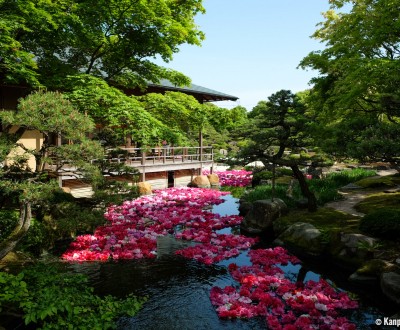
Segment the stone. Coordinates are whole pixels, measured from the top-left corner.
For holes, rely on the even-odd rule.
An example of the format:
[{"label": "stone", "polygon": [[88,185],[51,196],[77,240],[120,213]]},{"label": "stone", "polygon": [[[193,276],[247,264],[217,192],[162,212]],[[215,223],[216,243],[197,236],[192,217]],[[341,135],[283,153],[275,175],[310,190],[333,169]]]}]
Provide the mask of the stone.
[{"label": "stone", "polygon": [[322,243],[321,236],[322,234],[319,229],[308,223],[299,222],[292,225],[288,228],[280,235],[279,235],[278,239],[286,244],[290,245],[296,249],[301,249],[304,253],[309,255],[318,256],[323,254],[325,249]]},{"label": "stone", "polygon": [[397,266],[387,261],[378,259],[372,259],[365,262],[362,266],[358,268],[356,272],[352,274],[349,278],[350,281],[356,282],[364,284],[376,284],[380,278],[382,273],[386,272],[390,272],[392,270]]},{"label": "stone", "polygon": [[199,175],[201,176],[197,176],[192,180],[191,185],[191,186],[201,188],[210,188],[211,186],[210,182],[207,176],[205,175]]},{"label": "stone", "polygon": [[334,254],[338,256],[343,260],[349,260],[353,264],[358,267],[362,265],[364,261],[373,257],[373,249],[377,243],[377,239],[364,235],[356,233],[341,233],[339,242],[337,242],[336,251]]},{"label": "stone", "polygon": [[365,275],[361,275],[356,272],[352,274],[351,274],[348,281],[365,285],[373,285],[377,283],[378,279],[376,276],[369,275],[371,276]]},{"label": "stone", "polygon": [[240,199],[239,202],[239,208],[238,206],[239,215],[244,216],[246,216],[250,210],[251,210],[253,205],[252,204],[251,202],[248,202],[242,199]]},{"label": "stone", "polygon": [[400,274],[399,274],[395,272],[386,272],[381,275],[381,281],[380,283],[382,291],[387,297],[393,301],[398,304],[400,304]]},{"label": "stone", "polygon": [[287,205],[280,199],[276,198],[273,200],[259,200],[254,202],[251,209],[246,215],[244,219],[241,224],[241,229],[249,233],[254,234],[258,234],[272,228],[272,224],[274,220],[287,213]]},{"label": "stone", "polygon": [[144,195],[148,195],[152,194],[152,188],[150,184],[151,183],[145,182],[140,182],[136,185],[138,186],[138,191],[141,196]]},{"label": "stone", "polygon": [[62,187],[62,190],[66,193],[67,193],[71,194],[71,188],[67,187]]},{"label": "stone", "polygon": [[210,174],[208,175],[207,176],[208,180],[209,180],[211,186],[215,187],[220,185],[219,178],[217,174]]},{"label": "stone", "polygon": [[361,267],[357,269],[356,273],[360,275],[371,276],[375,276],[373,277],[379,278],[382,273],[387,272],[393,271],[394,269],[398,268],[396,265],[385,260],[377,259],[373,259],[366,261]]},{"label": "stone", "polygon": [[364,188],[360,186],[353,183],[351,183],[347,185],[340,188],[342,190],[355,190],[362,189]]}]

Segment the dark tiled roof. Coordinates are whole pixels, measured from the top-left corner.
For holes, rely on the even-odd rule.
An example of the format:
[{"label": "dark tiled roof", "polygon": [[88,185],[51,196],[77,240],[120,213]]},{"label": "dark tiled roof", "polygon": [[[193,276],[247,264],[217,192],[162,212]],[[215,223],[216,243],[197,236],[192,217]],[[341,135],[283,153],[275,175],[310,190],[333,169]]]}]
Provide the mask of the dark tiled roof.
[{"label": "dark tiled roof", "polygon": [[189,94],[197,95],[202,97],[204,102],[220,101],[229,100],[234,101],[238,100],[238,97],[231,95],[223,93],[207,88],[198,85],[192,84],[188,86],[177,86],[173,84],[168,80],[162,79],[159,84],[150,83],[149,86],[150,87],[160,88],[173,91],[177,91]]}]

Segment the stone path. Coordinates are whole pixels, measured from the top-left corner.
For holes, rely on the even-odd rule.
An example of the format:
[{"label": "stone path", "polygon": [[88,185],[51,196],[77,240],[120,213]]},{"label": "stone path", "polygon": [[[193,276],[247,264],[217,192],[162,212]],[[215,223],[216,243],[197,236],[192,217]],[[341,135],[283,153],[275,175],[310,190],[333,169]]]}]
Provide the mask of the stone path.
[{"label": "stone path", "polygon": [[[355,216],[359,216],[361,217],[365,215],[355,209],[354,210],[354,206],[367,197],[374,194],[385,191],[399,191],[399,188],[379,187],[381,188],[369,189],[343,189],[338,191],[344,196],[345,200],[336,201],[325,204],[326,207],[330,207],[342,212],[344,212]],[[385,170],[383,171],[378,171],[377,175],[382,176],[390,175],[398,172],[394,170]]]}]

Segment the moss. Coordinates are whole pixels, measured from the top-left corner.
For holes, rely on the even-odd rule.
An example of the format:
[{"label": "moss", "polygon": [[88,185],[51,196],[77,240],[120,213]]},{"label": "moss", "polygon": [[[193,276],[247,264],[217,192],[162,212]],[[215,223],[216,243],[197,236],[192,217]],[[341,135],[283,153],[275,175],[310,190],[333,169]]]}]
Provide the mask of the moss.
[{"label": "moss", "polygon": [[381,177],[371,177],[362,179],[356,182],[355,183],[355,184],[364,188],[368,188],[387,187],[393,187],[397,185],[396,181],[398,181],[398,177],[392,176],[383,176]]},{"label": "moss", "polygon": [[382,208],[400,209],[400,193],[390,193],[392,194],[384,193],[379,193],[370,196],[366,198],[362,201],[355,205],[354,208],[358,211],[367,214]]},{"label": "moss", "polygon": [[394,265],[383,260],[377,259],[372,259],[363,264],[356,272],[360,275],[371,276],[378,276],[383,272],[387,272],[395,270],[397,267]]},{"label": "moss", "polygon": [[294,223],[299,222],[304,222],[309,223],[313,225],[322,231],[332,231],[339,230],[343,232],[358,232],[359,221],[359,217],[353,216],[349,214],[335,210],[331,208],[319,208],[316,212],[300,211],[292,211],[287,215],[276,220],[274,224],[274,230],[276,228],[281,230],[289,226]]}]

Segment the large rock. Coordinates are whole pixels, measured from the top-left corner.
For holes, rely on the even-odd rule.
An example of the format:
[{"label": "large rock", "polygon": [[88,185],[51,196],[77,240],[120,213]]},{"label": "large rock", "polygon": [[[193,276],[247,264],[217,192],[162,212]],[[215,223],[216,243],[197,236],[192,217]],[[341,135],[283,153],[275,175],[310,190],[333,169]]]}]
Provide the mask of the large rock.
[{"label": "large rock", "polygon": [[387,297],[393,301],[398,304],[400,304],[400,274],[399,274],[395,272],[386,272],[381,275],[381,287],[382,291]]},{"label": "large rock", "polygon": [[214,187],[219,187],[220,185],[220,183],[219,178],[217,174],[210,174],[208,175],[207,176],[207,177],[209,181],[211,186]]},{"label": "large rock", "polygon": [[341,256],[346,256],[358,258],[363,259],[368,259],[373,255],[370,252],[377,243],[377,239],[364,235],[356,233],[350,233],[348,234],[342,234],[341,237],[342,249],[340,253]]},{"label": "large rock", "polygon": [[151,183],[145,182],[139,182],[137,186],[138,186],[138,191],[140,195],[147,195],[152,194],[152,188],[150,184]]},{"label": "large rock", "polygon": [[280,199],[275,198],[274,200],[259,200],[254,202],[251,209],[246,215],[241,225],[241,229],[247,232],[254,234],[258,234],[272,228],[272,224],[274,220],[275,220],[287,212],[287,207],[285,203]]},{"label": "large rock", "polygon": [[243,199],[240,199],[239,202],[239,208],[238,206],[239,215],[244,216],[246,216],[251,210],[253,206],[251,202],[248,202]]},{"label": "large rock", "polygon": [[367,261],[359,268],[358,268],[356,272],[352,274],[349,278],[350,281],[357,282],[363,284],[376,284],[380,278],[382,273],[387,272],[394,270],[397,266],[387,261],[379,259],[372,259]]},{"label": "large rock", "polygon": [[322,242],[322,239],[320,230],[308,223],[299,222],[292,225],[288,228],[279,236],[277,241],[291,246],[296,249],[302,250],[304,254],[316,256],[322,255],[324,252],[324,246]]},{"label": "large rock", "polygon": [[197,176],[192,180],[191,185],[191,186],[201,188],[210,188],[211,186],[210,182],[207,176],[205,175],[199,175],[201,176]]},{"label": "large rock", "polygon": [[330,249],[330,253],[335,260],[341,263],[346,265],[348,267],[356,269],[360,267],[368,260],[374,258],[374,250],[376,250],[378,241],[374,238],[364,235],[356,233],[344,233],[342,232],[337,235],[334,240],[331,240],[329,247]]}]

